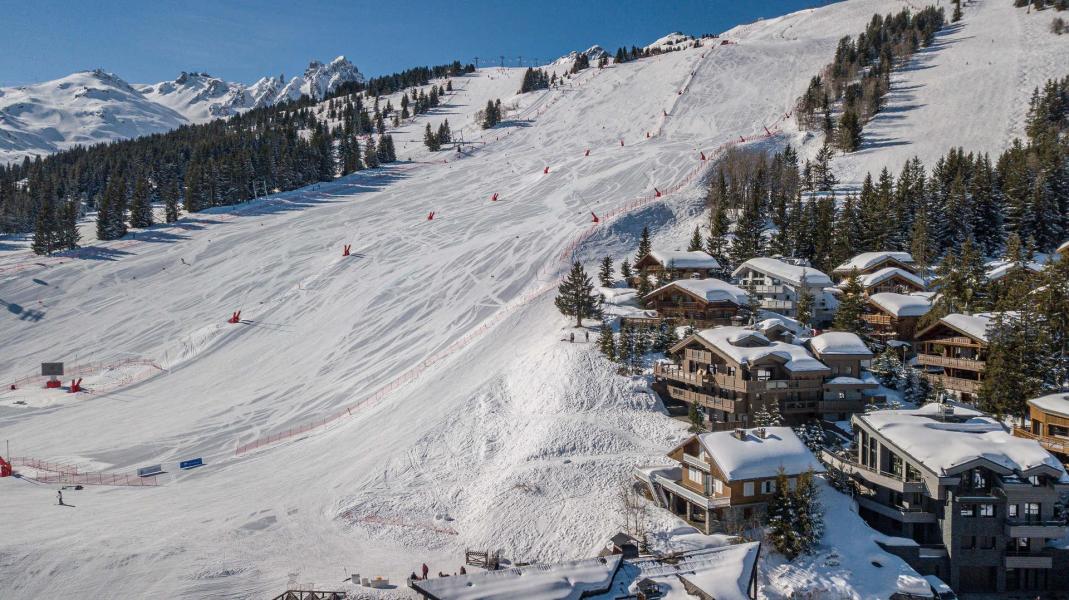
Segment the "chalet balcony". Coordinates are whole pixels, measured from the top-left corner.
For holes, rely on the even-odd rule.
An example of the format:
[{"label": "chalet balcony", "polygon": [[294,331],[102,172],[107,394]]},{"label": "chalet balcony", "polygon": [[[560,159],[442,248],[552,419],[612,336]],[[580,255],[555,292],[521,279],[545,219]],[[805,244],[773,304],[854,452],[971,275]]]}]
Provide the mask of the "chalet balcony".
[{"label": "chalet balcony", "polygon": [[727,399],[689,390],[675,386],[669,385],[667,389],[670,397],[681,402],[691,403],[731,413],[746,413],[747,403],[745,399]]},{"label": "chalet balcony", "polygon": [[921,353],[917,355],[917,363],[924,365],[958,369],[977,372],[983,372],[986,366],[986,362],[982,360],[946,357],[938,355]]},{"label": "chalet balcony", "polygon": [[1048,553],[1042,551],[1036,552],[1023,551],[1018,553],[1014,551],[1007,551],[1004,560],[1006,569],[1052,569],[1052,556]]},{"label": "chalet balcony", "polygon": [[666,363],[656,363],[654,366],[654,373],[655,377],[660,377],[679,382],[697,386],[703,386],[708,379],[704,376],[700,376],[697,372],[691,373],[684,370],[678,365]]},{"label": "chalet balcony", "polygon": [[1020,518],[1007,518],[1005,522],[1005,534],[1010,537],[1023,538],[1038,538],[1051,539],[1064,537],[1069,530],[1064,520],[1047,520]]},{"label": "chalet balcony", "polygon": [[1034,440],[1038,442],[1042,447],[1051,452],[1064,455],[1069,455],[1069,439],[1050,436],[1037,435],[1028,430],[1015,426],[1013,429],[1013,435],[1021,438]]},{"label": "chalet balcony", "polygon": [[864,399],[841,399],[823,400],[819,401],[817,407],[819,412],[824,413],[833,413],[856,412],[861,411],[864,407],[865,403]]},{"label": "chalet balcony", "polygon": [[885,505],[864,496],[858,496],[856,499],[859,506],[902,523],[936,523],[937,519],[934,513],[925,511],[919,508],[908,507],[898,507]]},{"label": "chalet balcony", "polygon": [[651,473],[648,478],[652,484],[657,485],[677,496],[683,498],[696,505],[702,508],[712,509],[730,506],[730,497],[718,496],[709,497],[695,491],[683,485],[679,480],[671,479],[657,473]]},{"label": "chalet balcony", "polygon": [[783,285],[755,285],[753,288],[753,293],[758,294],[780,294],[793,293],[793,289]]},{"label": "chalet balcony", "polygon": [[853,459],[823,451],[821,457],[824,462],[837,468],[847,474],[863,480],[869,484],[879,486],[902,493],[925,492],[926,487],[923,481],[919,480],[908,481],[900,474],[879,471],[870,468]]},{"label": "chalet balcony", "polygon": [[954,377],[940,374],[925,373],[924,376],[932,384],[941,383],[944,389],[972,394],[978,394],[982,385],[982,381]]},{"label": "chalet balcony", "polygon": [[866,322],[873,325],[877,325],[890,326],[894,324],[893,318],[889,315],[881,314],[862,314],[861,319]]}]

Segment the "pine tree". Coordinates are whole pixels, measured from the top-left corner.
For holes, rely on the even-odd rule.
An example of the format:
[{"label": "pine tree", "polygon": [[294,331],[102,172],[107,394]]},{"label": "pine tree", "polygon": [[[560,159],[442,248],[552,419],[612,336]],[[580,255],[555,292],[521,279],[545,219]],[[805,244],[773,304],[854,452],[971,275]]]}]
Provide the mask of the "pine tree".
[{"label": "pine tree", "polygon": [[425,128],[424,143],[430,151],[437,151],[442,147],[438,136],[432,129],[430,123],[428,123]]},{"label": "pine tree", "polygon": [[51,255],[57,248],[57,235],[58,225],[54,201],[46,199],[39,205],[35,223],[33,240],[31,244],[32,251],[38,255]]},{"label": "pine tree", "polygon": [[711,215],[710,226],[710,233],[707,239],[705,249],[720,265],[722,270],[727,271],[731,271],[728,261],[728,240],[727,235],[729,234],[730,224],[722,202],[717,204]]},{"label": "pine tree", "polygon": [[960,0],[954,0],[954,7],[952,15],[952,22],[957,22],[961,20],[963,16],[963,14]]},{"label": "pine tree", "polygon": [[650,253],[652,249],[648,227],[644,226],[640,238],[635,258],[636,265],[639,261]]},{"label": "pine tree", "polygon": [[767,519],[768,527],[766,535],[774,548],[789,560],[793,559],[803,552],[804,544],[801,532],[797,530],[797,518],[799,510],[797,506],[795,494],[791,492],[785,471],[781,466],[776,478],[776,488],[767,505]]},{"label": "pine tree", "polygon": [[761,213],[760,198],[756,192],[752,197],[745,202],[743,210],[736,223],[734,240],[729,253],[730,261],[733,265],[739,265],[752,258],[760,255],[763,247],[763,239],[762,235],[765,219]]},{"label": "pine tree", "polygon": [[860,117],[854,109],[845,110],[842,115],[839,123],[837,145],[843,152],[853,152],[860,148],[862,127]]},{"label": "pine tree", "polygon": [[696,401],[689,404],[688,417],[690,424],[689,432],[693,433],[699,433],[705,431],[705,419]]},{"label": "pine tree", "polygon": [[696,226],[693,232],[692,237],[690,243],[688,247],[688,251],[703,251],[703,240],[701,235],[699,226]]},{"label": "pine tree", "polygon": [[614,273],[613,263],[610,256],[604,256],[599,273],[599,280],[602,286],[607,288],[614,287],[615,283],[613,279]]},{"label": "pine tree", "polygon": [[615,341],[612,329],[608,323],[603,321],[599,329],[598,346],[603,355],[610,360],[615,360],[617,355]]},{"label": "pine tree", "polygon": [[637,301],[642,306],[646,306],[646,297],[653,291],[653,287],[650,281],[650,276],[641,273],[637,275],[638,279],[638,282],[636,290]]},{"label": "pine tree", "polygon": [[799,535],[800,547],[800,552],[804,554],[812,554],[817,548],[824,532],[823,509],[819,500],[819,489],[816,484],[813,470],[811,466],[808,471],[799,476],[795,492],[797,510],[795,528]]},{"label": "pine tree", "polygon": [[147,180],[143,176],[136,179],[130,205],[130,227],[143,228],[151,226],[153,222],[152,206],[149,194],[149,188]]},{"label": "pine tree", "polygon": [[659,321],[652,346],[655,351],[661,352],[667,355],[671,347],[675,345],[678,341],[676,334],[676,326],[674,320],[669,317],[664,317]]},{"label": "pine tree", "polygon": [[602,298],[594,293],[594,286],[580,263],[575,262],[569,274],[558,288],[558,295],[554,303],[563,315],[576,317],[576,327],[582,327],[582,318],[600,318],[602,314]]},{"label": "pine tree", "polygon": [[179,206],[180,192],[177,179],[175,178],[164,184],[160,191],[163,197],[165,208],[165,223],[175,223],[179,218]]},{"label": "pine tree", "polygon": [[896,352],[892,348],[887,348],[881,352],[871,364],[869,369],[880,381],[882,385],[890,389],[899,389],[900,377],[901,379],[903,366]]},{"label": "pine tree", "polygon": [[63,250],[68,250],[77,248],[81,237],[78,227],[79,209],[79,203],[74,199],[64,202],[59,214],[58,249]]},{"label": "pine tree", "polygon": [[622,260],[620,269],[621,275],[625,287],[630,287],[633,285],[632,281],[634,274],[630,263],[627,258]]},{"label": "pine tree", "polygon": [[864,322],[861,318],[865,302],[864,293],[864,288],[861,283],[859,273],[854,269],[843,287],[837,311],[834,318],[833,329],[850,332],[860,335],[864,332]]},{"label": "pine tree", "polygon": [[368,136],[364,151],[364,164],[369,168],[375,168],[380,166],[378,150],[374,140],[371,136]]},{"label": "pine tree", "polygon": [[831,169],[830,162],[833,155],[833,150],[826,142],[819,151],[812,166],[813,184],[817,191],[831,191],[838,182]]},{"label": "pine tree", "polygon": [[797,299],[796,310],[796,318],[799,323],[805,327],[809,327],[813,314],[813,304],[815,299],[813,295],[809,290],[807,283],[807,276],[804,268],[800,280],[800,284],[795,290],[795,294]]}]

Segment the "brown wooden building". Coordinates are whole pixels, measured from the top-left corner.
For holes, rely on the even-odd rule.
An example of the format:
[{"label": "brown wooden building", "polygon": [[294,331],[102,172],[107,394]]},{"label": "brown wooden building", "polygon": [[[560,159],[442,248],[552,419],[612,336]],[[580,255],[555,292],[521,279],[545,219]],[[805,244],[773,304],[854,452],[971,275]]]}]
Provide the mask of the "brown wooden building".
[{"label": "brown wooden building", "polygon": [[[926,283],[923,278],[907,270],[897,267],[887,267],[874,272],[862,274],[859,280],[865,291],[866,295],[881,293],[898,293],[905,294],[926,291]],[[841,282],[840,286],[845,285]]]},{"label": "brown wooden building", "polygon": [[870,295],[861,318],[873,328],[871,335],[884,343],[894,340],[911,343],[915,337],[918,320],[931,310],[930,300],[925,296],[883,292]]},{"label": "brown wooden building", "polygon": [[664,284],[674,280],[694,278],[704,279],[717,274],[721,267],[717,260],[707,253],[700,251],[666,251],[654,250],[634,263],[634,268],[639,274],[647,276],[660,284]]},{"label": "brown wooden building", "polygon": [[1013,432],[1016,436],[1035,440],[1048,451],[1054,454],[1064,463],[1069,462],[1069,393],[1062,392],[1028,400],[1029,410],[1029,426],[1025,428],[1015,427]]},{"label": "brown wooden building", "polygon": [[970,315],[953,313],[946,316],[916,334],[917,363],[923,368],[923,374],[933,385],[940,384],[946,389],[959,395],[963,401],[972,401],[982,386],[988,349],[987,330],[993,316],[989,313]]},{"label": "brown wooden building", "polygon": [[649,484],[658,502],[707,534],[723,531],[734,531],[760,520],[766,511],[767,503],[776,490],[776,480],[780,467],[784,470],[790,486],[796,486],[798,476],[811,469],[817,473],[823,472],[823,466],[789,427],[770,427],[705,433],[692,436],[670,451],[668,456],[677,466],[668,468],[649,467],[636,469],[636,477]]},{"label": "brown wooden building", "polygon": [[771,403],[777,403],[787,422],[801,422],[817,414],[823,391],[823,379],[832,371],[800,345],[771,341],[761,333],[752,329],[732,326],[702,330],[682,340],[670,349],[670,354],[680,357],[680,364],[656,363],[654,373],[658,391],[677,401],[697,404],[704,413],[710,429],[721,430],[747,426],[752,423],[753,414]]},{"label": "brown wooden building", "polygon": [[846,420],[852,414],[863,410],[872,391],[879,387],[877,382],[870,378],[863,378],[862,371],[870,366],[874,354],[854,332],[826,332],[810,339],[808,344],[816,358],[829,367],[831,374],[824,381],[822,397],[817,409],[824,420],[837,421]]},{"label": "brown wooden building", "polygon": [[748,297],[744,290],[724,281],[711,279],[683,279],[672,282],[653,291],[644,298],[645,304],[648,309],[656,310],[658,317],[670,317],[680,324],[691,324],[699,329],[721,325],[740,324],[748,312],[746,308]]}]

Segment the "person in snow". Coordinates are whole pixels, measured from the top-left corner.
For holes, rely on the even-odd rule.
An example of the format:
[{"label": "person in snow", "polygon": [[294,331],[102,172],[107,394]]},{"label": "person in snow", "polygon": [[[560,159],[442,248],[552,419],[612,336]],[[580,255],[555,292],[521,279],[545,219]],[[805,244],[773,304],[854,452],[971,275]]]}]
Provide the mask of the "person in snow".
[{"label": "person in snow", "polygon": [[422,563],[422,575],[424,580],[426,580],[428,576],[429,570],[428,566],[424,563],[423,565]]},{"label": "person in snow", "polygon": [[589,331],[585,331],[585,341],[588,342],[589,342]]},{"label": "person in snow", "polygon": [[58,505],[64,505],[64,503],[61,490],[57,490],[58,501]]},{"label": "person in snow", "polygon": [[464,566],[462,564],[459,571],[460,575],[466,575],[466,570]]},{"label": "person in snow", "polygon": [[574,332],[571,332],[569,337],[569,341],[573,343],[574,343],[574,337],[575,339]]}]

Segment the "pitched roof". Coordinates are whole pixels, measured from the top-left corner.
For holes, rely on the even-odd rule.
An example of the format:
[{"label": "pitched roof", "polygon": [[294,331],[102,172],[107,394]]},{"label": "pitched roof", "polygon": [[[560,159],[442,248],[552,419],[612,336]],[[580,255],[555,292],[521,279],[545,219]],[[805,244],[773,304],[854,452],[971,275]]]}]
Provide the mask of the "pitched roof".
[{"label": "pitched roof", "polygon": [[704,298],[708,302],[730,302],[740,306],[747,304],[748,300],[748,294],[740,288],[729,283],[713,278],[705,279],[682,279],[671,282],[647,294],[647,298],[659,293],[668,288],[676,287],[700,298]]},{"label": "pitched roof", "polygon": [[544,565],[534,565],[496,571],[484,571],[455,576],[413,581],[412,586],[438,600],[512,599],[519,598],[538,600],[569,600],[608,590],[622,560],[622,555],[611,555],[603,557],[576,560]]},{"label": "pitched roof", "polygon": [[878,251],[874,252],[865,252],[857,255],[836,267],[833,272],[838,273],[845,272],[849,272],[856,268],[859,271],[864,271],[873,267],[886,260],[895,260],[901,263],[909,265],[915,264],[913,258],[908,252],[888,251]]},{"label": "pitched roof", "polygon": [[832,280],[828,275],[814,268],[795,265],[774,258],[758,257],[746,261],[733,272],[732,276],[736,277],[748,269],[753,270],[778,279],[792,285],[799,285],[804,274],[806,279],[807,287],[822,287],[832,285]]},{"label": "pitched roof", "polygon": [[666,269],[719,269],[720,265],[716,259],[707,253],[702,251],[674,251],[652,250],[649,254]]},{"label": "pitched roof", "polygon": [[896,317],[918,317],[928,313],[931,309],[931,299],[922,296],[892,293],[877,293],[868,297],[869,303]]},{"label": "pitched roof", "polygon": [[813,351],[821,355],[856,355],[873,356],[872,352],[857,335],[851,332],[831,331],[811,338],[809,342]]},{"label": "pitched roof", "polygon": [[1067,242],[1062,243],[1056,250],[1057,253],[1064,253],[1069,252],[1069,241],[1065,241]]},{"label": "pitched roof", "polygon": [[1015,270],[1020,269],[1026,269],[1034,273],[1039,273],[1043,271],[1044,267],[1043,263],[1032,261],[1024,261],[1018,262],[1003,260],[994,260],[985,264],[985,276],[990,281],[996,281],[1001,279]]},{"label": "pitched roof", "polygon": [[874,272],[864,274],[859,277],[859,281],[864,288],[869,288],[877,285],[896,276],[906,280],[912,283],[922,290],[926,287],[926,283],[924,279],[917,275],[906,270],[896,267],[885,267]]},{"label": "pitched roof", "polygon": [[953,475],[977,459],[984,459],[1014,473],[1023,474],[1040,466],[1055,470],[1063,478],[1068,477],[1062,464],[1035,441],[1012,436],[997,420],[987,417],[973,417],[963,422],[943,422],[914,411],[894,411],[884,410],[857,415],[853,418],[865,423],[891,443],[937,475]]},{"label": "pitched roof", "polygon": [[1069,393],[1062,392],[1048,395],[1028,400],[1028,404],[1048,413],[1053,413],[1069,419]]},{"label": "pitched roof", "polygon": [[[771,342],[762,334],[751,329],[731,326],[700,330],[694,335],[741,365],[751,365],[767,357],[774,357],[784,362],[784,367],[793,372],[814,371],[830,371],[828,367],[815,358],[803,346],[781,342]],[[748,339],[756,341],[759,345],[753,346],[736,345]]]},{"label": "pitched roof", "polygon": [[744,439],[738,439],[732,431],[723,431],[699,434],[697,438],[728,481],[734,481],[776,477],[781,466],[788,476],[798,475],[812,469],[819,474],[825,469],[812,453],[789,427],[767,427],[764,439],[758,436],[755,429],[744,430]]},{"label": "pitched roof", "polygon": [[975,315],[967,315],[959,313],[952,313],[940,318],[941,322],[971,337],[984,342],[988,342],[987,332],[993,318],[993,313],[979,313]]}]

